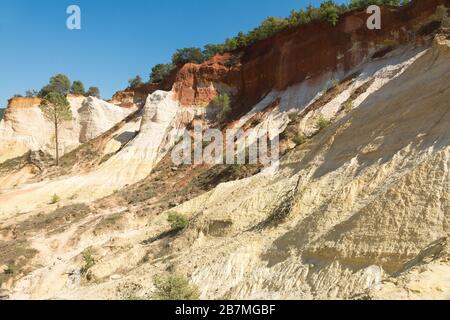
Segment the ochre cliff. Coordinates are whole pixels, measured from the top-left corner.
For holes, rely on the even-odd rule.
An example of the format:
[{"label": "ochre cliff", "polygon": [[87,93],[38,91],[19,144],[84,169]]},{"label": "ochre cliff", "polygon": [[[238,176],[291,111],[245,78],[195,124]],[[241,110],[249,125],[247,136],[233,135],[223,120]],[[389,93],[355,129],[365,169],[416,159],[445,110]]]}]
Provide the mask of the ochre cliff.
[{"label": "ochre cliff", "polygon": [[[381,30],[369,30],[365,24],[369,16],[366,12],[356,11],[349,12],[341,17],[337,25],[333,26],[327,22],[318,21],[282,31],[267,39],[258,42],[240,51],[216,57],[202,64],[187,64],[177,70],[162,84],[143,85],[135,89],[129,89],[125,92],[118,92],[113,99],[116,103],[130,103],[130,95],[140,96],[150,94],[156,90],[173,90],[176,98],[183,106],[206,105],[220,92],[231,93],[234,97],[234,105],[235,113],[242,114],[259,101],[272,90],[284,90],[288,87],[306,80],[313,84],[323,82],[323,75],[329,75],[329,81],[339,80],[345,74],[373,56],[382,56],[398,45],[414,42],[421,44],[423,35],[440,25],[427,25],[430,17],[435,13],[438,6],[444,4],[450,5],[450,0],[415,0],[409,5],[402,7],[383,7],[381,12],[382,24]],[[230,59],[238,60],[233,63]]]}]

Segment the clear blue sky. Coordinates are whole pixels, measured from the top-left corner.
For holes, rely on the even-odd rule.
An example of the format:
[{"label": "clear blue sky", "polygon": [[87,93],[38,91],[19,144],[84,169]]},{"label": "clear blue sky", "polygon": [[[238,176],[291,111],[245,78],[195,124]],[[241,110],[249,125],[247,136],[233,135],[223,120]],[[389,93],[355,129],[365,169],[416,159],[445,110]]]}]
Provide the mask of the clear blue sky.
[{"label": "clear blue sky", "polygon": [[[240,31],[247,31],[256,26],[267,16],[287,16],[292,9],[299,9],[311,3],[315,5],[320,4],[321,0],[228,0],[224,1],[210,0],[72,0],[68,1],[64,0],[2,0],[0,6],[0,107],[5,107],[8,98],[15,94],[22,94],[29,89],[39,89],[48,82],[49,77],[57,73],[67,74],[73,80],[82,80],[86,87],[94,85],[99,87],[104,98],[110,98],[113,93],[126,87],[128,78],[139,74],[147,81],[150,69],[154,64],[168,62],[176,48],[196,46],[220,42]],[[72,4],[80,6],[82,13],[82,29],[70,31],[66,27],[67,14],[65,9]]]}]

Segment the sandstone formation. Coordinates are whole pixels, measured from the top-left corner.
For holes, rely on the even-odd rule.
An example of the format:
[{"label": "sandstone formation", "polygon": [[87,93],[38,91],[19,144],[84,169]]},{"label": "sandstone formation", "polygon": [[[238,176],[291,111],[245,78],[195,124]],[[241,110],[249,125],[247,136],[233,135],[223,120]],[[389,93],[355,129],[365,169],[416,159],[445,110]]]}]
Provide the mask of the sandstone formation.
[{"label": "sandstone formation", "polygon": [[[448,18],[448,0],[415,1],[404,8],[383,8],[386,26],[382,31],[371,33],[361,25],[367,14],[355,12],[345,15],[334,29],[320,22],[285,31],[244,49],[237,64],[223,63],[232,57],[218,57],[201,65],[187,64],[172,74],[170,88],[147,87],[118,93],[109,104],[95,99],[69,98],[77,115],[66,135],[66,140],[82,146],[72,152],[96,149],[94,165],[79,172],[81,156],[70,171],[54,176],[41,173],[39,181],[30,179],[30,167],[3,170],[5,163],[0,165],[0,248],[0,266],[12,260],[19,270],[0,284],[4,296],[14,299],[108,299],[152,298],[154,276],[175,272],[187,276],[199,289],[203,299],[449,299],[450,169],[450,32],[441,21]],[[279,162],[267,168],[218,165],[173,165],[169,152],[195,120],[215,127],[218,123],[207,120],[210,99],[223,92],[230,92],[235,100],[235,120],[221,127],[248,128],[267,128],[281,137],[282,155]],[[35,107],[36,101],[13,100],[1,125],[0,150],[44,150],[48,140]],[[173,211],[185,215],[190,221],[185,229],[174,232],[166,218]],[[34,136],[30,122],[42,135]],[[59,196],[59,202],[51,201],[54,194]],[[87,267],[86,255],[94,262]],[[115,104],[143,109],[126,109]]]},{"label": "sandstone formation", "polygon": [[[41,111],[38,106],[41,100],[38,98],[12,98],[9,103],[4,116],[0,123],[0,162],[20,156],[30,150],[43,150],[51,154],[54,154],[54,145],[53,141],[54,133],[53,125],[44,118]],[[110,128],[129,114],[134,109],[125,109],[112,104],[107,103],[94,97],[73,96],[69,96],[68,99],[72,110],[73,120],[63,124],[60,131],[61,153],[65,153],[101,134]]]}]

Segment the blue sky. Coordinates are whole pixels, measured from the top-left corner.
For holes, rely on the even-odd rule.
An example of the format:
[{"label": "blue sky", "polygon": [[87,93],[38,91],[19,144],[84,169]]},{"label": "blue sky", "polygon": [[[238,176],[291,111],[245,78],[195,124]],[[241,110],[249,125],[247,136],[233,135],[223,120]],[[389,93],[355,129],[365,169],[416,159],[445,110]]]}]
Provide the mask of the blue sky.
[{"label": "blue sky", "polygon": [[[225,1],[209,0],[79,0],[2,0],[0,7],[0,107],[5,107],[8,98],[15,94],[22,94],[29,89],[39,89],[48,82],[50,76],[59,73],[65,73],[73,80],[82,80],[86,87],[94,85],[99,87],[104,98],[110,98],[114,92],[126,87],[128,79],[139,73],[146,81],[150,70],[154,64],[168,62],[176,48],[196,46],[220,42],[240,31],[247,31],[256,26],[267,16],[287,16],[292,9],[299,9],[311,3],[315,5],[320,4],[321,0],[229,0]],[[72,4],[80,6],[82,15],[82,30],[71,30],[66,29],[66,8]]]}]

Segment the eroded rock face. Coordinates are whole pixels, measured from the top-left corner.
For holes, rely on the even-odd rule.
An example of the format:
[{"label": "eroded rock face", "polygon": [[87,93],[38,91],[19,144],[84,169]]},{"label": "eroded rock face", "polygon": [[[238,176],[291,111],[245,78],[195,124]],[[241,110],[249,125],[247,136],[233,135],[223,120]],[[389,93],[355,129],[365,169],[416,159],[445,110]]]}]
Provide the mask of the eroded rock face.
[{"label": "eroded rock face", "polygon": [[239,66],[226,66],[221,63],[227,59],[220,60],[218,56],[215,60],[198,65],[190,63],[183,66],[179,71],[176,76],[173,88],[175,94],[174,98],[178,100],[182,105],[189,106],[207,106],[215,96],[221,93],[228,93],[231,95],[236,94],[239,87],[239,79],[240,73]]},{"label": "eroded rock face", "polygon": [[316,22],[283,31],[268,39],[258,42],[242,51],[232,54],[238,57],[234,63],[230,63],[230,56],[218,57],[199,65],[187,64],[170,76],[168,82],[155,87],[146,85],[136,89],[136,93],[145,92],[149,94],[158,88],[165,90],[173,89],[175,98],[184,106],[206,106],[219,92],[228,92],[234,95],[235,114],[243,114],[273,90],[282,91],[293,85],[307,81],[312,85],[323,85],[323,76],[327,75],[329,83],[341,79],[351,70],[375,55],[384,55],[398,45],[414,42],[421,45],[423,32],[416,32],[419,26],[426,23],[435,12],[437,7],[442,4],[448,4],[448,0],[431,0],[429,1],[414,1],[411,5],[399,8],[382,8],[382,29],[375,32],[366,27],[367,14],[363,12],[351,12],[344,15],[335,27],[325,22]]},{"label": "eroded rock face", "polygon": [[[235,71],[217,61],[200,65],[189,65],[178,74],[181,87],[172,91],[154,91],[146,100],[138,133],[114,151],[113,156],[90,172],[17,187],[0,193],[0,232],[9,241],[19,235],[20,227],[32,233],[25,245],[38,251],[30,264],[30,272],[5,284],[10,298],[52,298],[105,299],[135,297],[150,298],[155,289],[152,284],[154,276],[174,271],[187,275],[199,288],[203,299],[258,299],[449,298],[450,173],[450,111],[450,42],[448,34],[437,35],[431,45],[425,37],[406,40],[406,44],[387,50],[385,45],[356,46],[351,59],[318,55],[325,67],[335,62],[346,78],[330,88],[329,81],[336,71],[327,67],[315,74],[312,65],[293,72],[283,69],[284,58],[292,62],[314,61],[310,54],[294,56],[279,49],[307,45],[287,42],[292,30],[249,48],[240,72],[253,64],[264,73],[250,72],[252,81],[241,87],[226,76]],[[236,181],[222,180],[223,170],[215,173],[206,166],[176,167],[167,164],[163,171],[157,165],[179,137],[179,133],[217,92],[219,83],[247,92],[252,102],[252,92],[263,92],[273,81],[269,94],[260,96],[249,112],[229,125],[236,127],[267,127],[281,132],[288,128],[305,135],[305,141],[294,143],[277,165]],[[350,15],[340,23],[345,35],[331,42],[330,51],[337,55],[354,36],[357,41],[362,28],[359,15]],[[418,21],[417,29],[427,25],[427,15],[438,1],[417,1],[403,12],[405,26]],[[189,218],[189,226],[175,234],[166,218],[170,212],[178,212]],[[65,224],[49,233],[45,228],[34,229],[33,219],[45,222],[64,213]],[[90,203],[84,215],[74,216],[63,207],[46,216],[40,214],[74,203]],[[136,181],[136,186],[123,192],[143,188],[138,196],[121,200],[112,192]],[[87,275],[82,275],[83,253],[91,249],[96,261]],[[387,16],[392,25],[402,29],[397,9],[388,9]],[[50,205],[47,201],[54,192],[61,196],[61,203]],[[176,194],[186,186],[195,189],[194,196]],[[178,102],[182,97],[188,105],[193,101],[200,107],[193,110]],[[263,50],[273,41],[284,37],[272,50]],[[352,61],[356,52],[361,52],[362,65]],[[326,34],[328,27],[319,23],[304,28],[322,28]],[[206,86],[199,86],[196,77],[202,74]],[[317,125],[320,119],[327,120],[326,125]],[[113,195],[100,201],[95,200],[109,194]],[[211,189],[205,186],[218,180]],[[160,180],[167,180],[162,190]],[[403,41],[402,31],[397,39]]]},{"label": "eroded rock face", "polygon": [[[34,97],[32,98],[15,98],[11,99],[5,113],[4,119],[0,123],[0,162],[23,155],[26,152],[30,150],[42,150],[53,155],[54,151],[53,139],[54,133],[53,124],[46,120],[43,116],[39,106],[41,99]],[[73,117],[72,121],[65,122],[60,127],[60,149],[62,155],[83,143],[101,134],[113,126],[135,110],[135,108],[125,109],[93,97],[88,97],[71,95],[67,97],[71,108]]]}]

